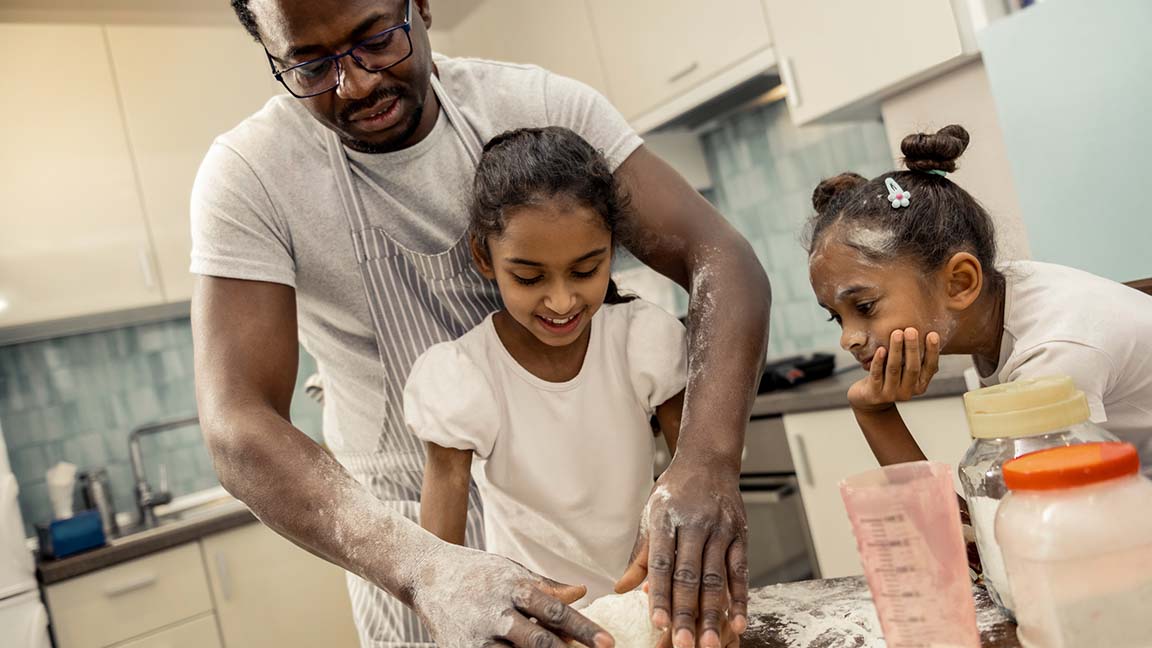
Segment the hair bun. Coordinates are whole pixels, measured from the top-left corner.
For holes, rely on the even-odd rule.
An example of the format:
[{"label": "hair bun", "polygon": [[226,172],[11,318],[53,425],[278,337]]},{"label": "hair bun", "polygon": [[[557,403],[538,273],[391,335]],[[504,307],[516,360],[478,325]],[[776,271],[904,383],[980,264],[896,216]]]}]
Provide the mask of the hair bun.
[{"label": "hair bun", "polygon": [[822,181],[814,190],[812,196],[812,204],[818,213],[823,213],[826,209],[840,198],[850,194],[868,182],[866,178],[853,172],[845,172]]},{"label": "hair bun", "polygon": [[929,171],[938,170],[951,173],[957,168],[956,161],[966,149],[970,140],[969,133],[960,125],[950,125],[941,129],[934,134],[920,133],[909,135],[901,141],[901,150],[904,155],[904,164],[910,171]]}]

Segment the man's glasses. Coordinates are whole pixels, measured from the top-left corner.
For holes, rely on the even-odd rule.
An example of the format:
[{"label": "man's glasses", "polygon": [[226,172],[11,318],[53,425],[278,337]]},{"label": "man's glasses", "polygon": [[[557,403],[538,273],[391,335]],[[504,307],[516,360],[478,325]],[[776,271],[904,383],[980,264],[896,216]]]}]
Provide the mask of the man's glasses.
[{"label": "man's glasses", "polygon": [[346,51],[297,64],[282,70],[277,70],[273,57],[265,49],[273,74],[294,97],[303,98],[316,96],[329,92],[339,85],[342,73],[342,59],[349,56],[362,68],[369,72],[383,71],[406,60],[412,53],[411,35],[410,37],[412,0],[408,0],[404,22],[367,38],[361,41]]}]

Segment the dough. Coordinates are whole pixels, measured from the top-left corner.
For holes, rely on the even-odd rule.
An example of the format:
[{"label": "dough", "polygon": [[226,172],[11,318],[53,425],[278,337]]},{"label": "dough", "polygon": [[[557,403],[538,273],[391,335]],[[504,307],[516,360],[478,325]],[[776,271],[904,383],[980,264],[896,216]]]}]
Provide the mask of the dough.
[{"label": "dough", "polygon": [[[662,633],[653,627],[650,621],[648,595],[639,589],[625,594],[603,596],[578,612],[599,625],[614,637],[616,648],[656,648]],[[573,641],[572,646],[581,646]]]}]

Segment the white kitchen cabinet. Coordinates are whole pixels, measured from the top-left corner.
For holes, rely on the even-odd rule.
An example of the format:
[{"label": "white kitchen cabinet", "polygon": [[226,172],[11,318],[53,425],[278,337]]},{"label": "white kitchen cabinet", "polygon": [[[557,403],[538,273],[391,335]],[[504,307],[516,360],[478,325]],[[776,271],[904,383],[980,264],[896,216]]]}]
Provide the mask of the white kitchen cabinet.
[{"label": "white kitchen cabinet", "polygon": [[109,54],[114,68],[128,136],[135,162],[144,210],[149,225],[162,284],[167,302],[190,300],[194,278],[189,271],[191,241],[189,212],[190,192],[197,169],[215,137],[227,131],[265,104],[281,88],[271,74],[263,51],[239,25],[202,26],[111,25],[106,28]]},{"label": "white kitchen cabinet", "polygon": [[207,614],[195,619],[153,633],[117,646],[116,648],[221,648],[219,631],[213,614]]},{"label": "white kitchen cabinet", "polygon": [[[202,559],[195,542],[45,587],[45,593],[59,648],[101,648],[212,612],[212,604]],[[145,643],[148,647],[166,645]]]},{"label": "white kitchen cabinet", "polygon": [[0,314],[0,327],[162,303],[163,295],[141,206],[111,66],[102,29],[92,25],[0,24],[0,123],[4,123],[0,159],[0,299],[8,305]]},{"label": "white kitchen cabinet", "polygon": [[[837,409],[784,415],[784,424],[822,577],[829,578],[863,574],[855,541],[839,489],[839,482],[846,477],[879,467],[849,408]],[[900,412],[928,459],[956,466],[968,448],[970,438],[961,397],[911,401],[899,405]]]},{"label": "white kitchen cabinet", "polygon": [[229,648],[311,648],[317,646],[345,647],[352,648],[359,645],[355,628],[343,570],[304,551],[261,524],[251,524],[204,538],[201,542],[224,644]]},{"label": "white kitchen cabinet", "polygon": [[594,36],[587,0],[486,0],[476,6],[451,32],[452,55],[538,65],[553,72],[579,80],[605,94],[607,89],[601,55]]},{"label": "white kitchen cabinet", "polygon": [[610,99],[632,123],[648,124],[645,115],[702,85],[712,82],[744,63],[766,53],[770,59],[771,39],[761,0],[717,0],[709,3],[660,0],[588,0],[592,11],[592,19],[604,62]]},{"label": "white kitchen cabinet", "polygon": [[800,125],[822,118],[852,118],[868,113],[879,114],[875,102],[886,93],[924,78],[950,64],[962,62],[964,53],[974,51],[967,6],[981,7],[983,0],[832,0],[763,0],[771,29],[781,76],[788,88],[788,102],[793,120]]}]

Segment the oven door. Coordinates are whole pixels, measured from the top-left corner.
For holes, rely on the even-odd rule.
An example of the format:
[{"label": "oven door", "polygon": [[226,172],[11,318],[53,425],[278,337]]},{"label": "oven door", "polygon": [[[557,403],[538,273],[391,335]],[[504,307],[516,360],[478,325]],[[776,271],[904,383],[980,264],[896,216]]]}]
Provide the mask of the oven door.
[{"label": "oven door", "polygon": [[811,579],[819,576],[797,481],[795,474],[776,474],[772,475],[741,475],[740,488],[745,506],[748,524],[748,565],[750,586],[758,587],[777,583]]}]

